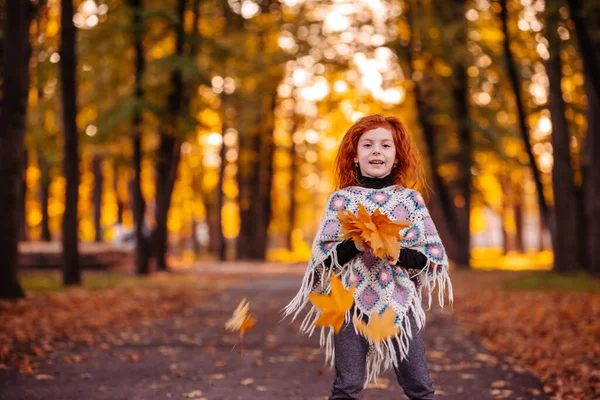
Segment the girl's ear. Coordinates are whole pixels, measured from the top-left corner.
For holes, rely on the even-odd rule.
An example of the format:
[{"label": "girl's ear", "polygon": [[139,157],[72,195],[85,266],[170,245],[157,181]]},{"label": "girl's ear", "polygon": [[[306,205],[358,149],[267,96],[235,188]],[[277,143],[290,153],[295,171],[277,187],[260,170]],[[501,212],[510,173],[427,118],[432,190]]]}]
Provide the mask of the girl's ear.
[{"label": "girl's ear", "polygon": [[354,157],[353,161],[354,163],[358,163],[358,158],[356,157]]}]

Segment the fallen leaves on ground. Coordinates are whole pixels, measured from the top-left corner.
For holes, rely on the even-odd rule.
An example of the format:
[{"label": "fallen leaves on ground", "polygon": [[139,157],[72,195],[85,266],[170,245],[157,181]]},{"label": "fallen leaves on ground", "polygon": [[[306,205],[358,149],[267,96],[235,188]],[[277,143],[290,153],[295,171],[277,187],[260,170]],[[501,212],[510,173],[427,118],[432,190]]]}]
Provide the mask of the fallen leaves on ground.
[{"label": "fallen leaves on ground", "polygon": [[351,308],[354,302],[353,296],[355,288],[353,287],[348,290],[345,289],[340,278],[333,274],[331,281],[331,294],[327,295],[311,294],[307,295],[309,299],[322,313],[313,325],[322,327],[333,326],[336,333],[340,330],[344,322],[346,312]]},{"label": "fallen leaves on ground", "polygon": [[374,343],[380,343],[385,340],[396,335],[400,332],[400,328],[394,326],[396,315],[389,306],[380,317],[378,313],[373,313],[371,317],[368,325],[354,316],[354,323],[360,333],[369,340]]},{"label": "fallen leaves on ground", "polygon": [[[588,399],[600,397],[600,325],[600,295],[589,293],[509,292],[496,288],[484,288],[470,279],[469,286],[474,289],[455,290],[455,303],[456,315],[462,324],[480,337],[483,345],[490,351],[503,355],[506,360],[511,363],[516,371],[529,371],[539,378],[544,386],[544,391],[553,398]],[[500,381],[493,383],[492,388],[500,389]]]},{"label": "fallen leaves on ground", "polygon": [[389,219],[387,215],[382,214],[379,209],[375,209],[372,215],[368,213],[364,206],[358,203],[358,211],[356,215],[349,211],[339,210],[337,217],[341,224],[342,238],[347,239],[364,242],[372,249],[374,254],[381,259],[385,257],[391,260],[396,260],[399,254],[401,248],[399,242],[403,240],[402,236],[399,234],[400,230],[412,226],[409,221],[401,220],[395,221]]},{"label": "fallen leaves on ground", "polygon": [[[27,298],[14,302],[0,301],[0,364],[5,364],[25,374],[34,374],[39,366],[39,361],[54,351],[80,344],[102,348],[111,348],[108,343],[139,342],[144,338],[133,332],[134,328],[152,325],[153,321],[167,317],[183,310],[197,307],[198,303],[230,283],[222,282],[210,277],[191,279],[187,276],[170,274],[155,274],[155,275],[104,290],[88,290],[80,288],[70,288],[63,291],[45,294],[28,294]],[[136,356],[132,355],[129,360],[136,361]]]}]

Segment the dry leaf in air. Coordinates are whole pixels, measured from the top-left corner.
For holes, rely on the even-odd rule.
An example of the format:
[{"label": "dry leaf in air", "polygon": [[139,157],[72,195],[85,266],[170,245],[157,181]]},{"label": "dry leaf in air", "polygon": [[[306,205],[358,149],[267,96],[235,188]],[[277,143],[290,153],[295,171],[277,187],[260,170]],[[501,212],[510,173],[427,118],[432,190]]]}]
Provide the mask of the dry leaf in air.
[{"label": "dry leaf in air", "polygon": [[371,317],[368,325],[356,317],[354,317],[354,323],[360,333],[365,337],[374,343],[379,343],[389,338],[394,336],[400,332],[400,328],[395,326],[394,323],[396,315],[389,306],[381,316],[374,312]]},{"label": "dry leaf in air", "polygon": [[253,327],[256,322],[249,312],[249,303],[244,297],[235,310],[232,316],[225,324],[226,329],[233,331],[240,330],[240,338],[242,339],[244,335],[245,331],[249,330]]},{"label": "dry leaf in air", "polygon": [[333,326],[336,333],[340,330],[345,318],[345,314],[352,306],[354,302],[353,296],[355,288],[353,287],[348,290],[345,289],[340,278],[334,275],[331,280],[331,294],[327,295],[309,294],[308,297],[313,304],[323,312],[315,323],[316,326],[326,327],[327,326]]},{"label": "dry leaf in air", "polygon": [[391,260],[396,260],[401,248],[399,242],[404,239],[399,233],[399,231],[412,225],[409,221],[403,220],[390,220],[387,215],[382,214],[378,208],[370,215],[363,205],[359,203],[357,215],[349,211],[338,210],[337,217],[341,224],[342,239],[350,239],[367,243],[377,257],[382,258],[386,257]]}]

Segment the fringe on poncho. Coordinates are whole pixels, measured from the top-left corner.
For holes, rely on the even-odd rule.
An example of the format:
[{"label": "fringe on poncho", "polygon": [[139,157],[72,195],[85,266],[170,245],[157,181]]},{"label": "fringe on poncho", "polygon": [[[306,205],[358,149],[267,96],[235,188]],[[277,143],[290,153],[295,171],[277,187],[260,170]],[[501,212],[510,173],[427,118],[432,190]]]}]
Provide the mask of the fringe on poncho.
[{"label": "fringe on poncho", "polygon": [[[352,321],[355,315],[360,319],[371,316],[375,312],[381,314],[390,306],[396,315],[395,326],[400,327],[400,333],[380,343],[375,344],[371,342],[367,359],[365,387],[370,381],[375,381],[380,374],[397,365],[399,361],[394,350],[393,341],[397,342],[401,359],[406,358],[412,333],[408,312],[412,310],[418,329],[424,327],[426,318],[422,303],[423,290],[427,296],[427,310],[431,307],[433,290],[438,287],[438,303],[443,309],[446,296],[451,304],[453,300],[452,287],[448,272],[449,265],[446,252],[422,197],[418,191],[398,186],[375,189],[354,186],[335,191],[329,198],[321,225],[313,242],[311,257],[299,291],[283,311],[284,318],[290,316],[295,320],[304,309],[309,306],[300,328],[300,332],[312,335],[315,329],[314,322],[319,318],[320,312],[308,299],[308,293],[326,294],[331,292],[330,282],[332,274],[340,275],[345,288],[355,287],[353,312],[347,312],[345,322]],[[393,266],[369,251],[363,252],[344,265],[338,262],[336,248],[341,242],[341,225],[337,217],[338,210],[352,211],[356,216],[359,202],[372,214],[376,208],[393,220],[408,220],[413,224],[399,233],[405,238],[399,245],[422,252],[428,258],[424,270],[409,270],[399,265]],[[329,327],[320,330],[320,345],[326,349],[326,361],[333,369],[334,359],[333,328]],[[330,262],[324,263],[330,257]]]}]

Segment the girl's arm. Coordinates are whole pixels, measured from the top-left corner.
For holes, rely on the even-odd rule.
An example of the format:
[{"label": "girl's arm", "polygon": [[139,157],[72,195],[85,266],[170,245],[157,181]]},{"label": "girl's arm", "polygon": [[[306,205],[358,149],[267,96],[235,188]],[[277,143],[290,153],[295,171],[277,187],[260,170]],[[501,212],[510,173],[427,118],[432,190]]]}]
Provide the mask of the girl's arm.
[{"label": "girl's arm", "polygon": [[427,262],[427,257],[419,251],[407,248],[402,248],[399,253],[398,264],[404,267],[412,269],[417,269],[422,270],[426,266]]},{"label": "girl's arm", "polygon": [[[355,242],[352,240],[348,239],[341,242],[335,249],[337,255],[337,259],[340,265],[344,265],[361,252],[357,248]],[[332,258],[330,255],[324,262],[324,266],[327,268],[331,267]]]},{"label": "girl's arm", "polygon": [[[407,248],[402,248],[399,254],[398,261],[397,263],[404,267],[412,269],[423,269],[427,263],[427,257],[419,251]],[[340,265],[344,265],[360,253],[356,243],[352,240],[345,240],[337,246],[335,250],[337,254],[337,258]],[[330,257],[324,261],[325,268],[329,268],[333,259]]]}]

